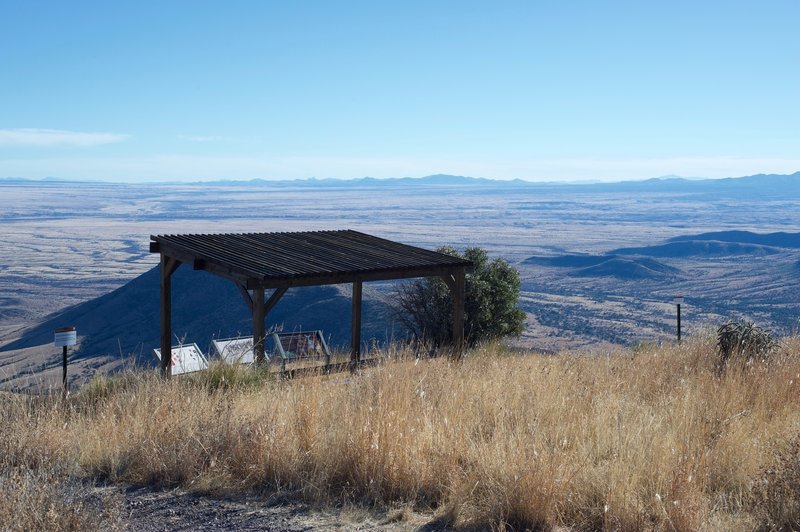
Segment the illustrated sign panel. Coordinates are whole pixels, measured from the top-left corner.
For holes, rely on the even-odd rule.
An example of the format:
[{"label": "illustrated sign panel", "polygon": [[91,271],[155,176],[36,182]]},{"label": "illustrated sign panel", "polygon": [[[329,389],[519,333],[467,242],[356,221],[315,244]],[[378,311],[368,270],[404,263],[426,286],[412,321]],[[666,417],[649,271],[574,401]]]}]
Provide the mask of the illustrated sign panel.
[{"label": "illustrated sign panel", "polygon": [[[179,346],[174,346],[171,348],[172,358],[171,357],[172,364],[171,373],[173,376],[203,370],[208,368],[208,362],[197,345],[193,343]],[[156,356],[161,359],[161,349],[154,349]]]},{"label": "illustrated sign panel", "polygon": [[250,364],[254,362],[253,340],[251,336],[248,338],[239,338],[219,340],[213,340],[212,343],[216,352],[222,359],[231,364],[236,363]]},{"label": "illustrated sign panel", "polygon": [[320,357],[325,356],[330,356],[327,346],[320,331],[300,331],[302,332],[282,333],[274,333],[274,337],[276,345],[284,358]]}]

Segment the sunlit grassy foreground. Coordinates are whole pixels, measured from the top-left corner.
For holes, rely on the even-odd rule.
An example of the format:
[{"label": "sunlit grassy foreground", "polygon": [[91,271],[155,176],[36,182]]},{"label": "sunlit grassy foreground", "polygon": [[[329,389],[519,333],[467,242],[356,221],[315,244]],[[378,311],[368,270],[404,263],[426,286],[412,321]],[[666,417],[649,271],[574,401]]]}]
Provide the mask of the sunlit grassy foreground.
[{"label": "sunlit grassy foreground", "polygon": [[[7,498],[13,475],[27,474],[142,484],[177,485],[207,491],[293,490],[322,505],[359,504],[386,509],[408,507],[434,512],[444,524],[521,529],[581,529],[746,530],[800,527],[800,341],[787,339],[771,362],[730,369],[720,377],[714,372],[712,341],[694,340],[679,347],[649,348],[597,357],[570,353],[557,356],[510,355],[495,347],[470,353],[462,363],[397,357],[396,361],[352,377],[347,374],[280,382],[242,370],[217,368],[205,375],[166,383],[148,374],[131,374],[95,381],[73,397],[66,409],[56,400],[4,399],[0,427],[2,471],[0,499]],[[22,502],[19,511],[37,512]]]}]

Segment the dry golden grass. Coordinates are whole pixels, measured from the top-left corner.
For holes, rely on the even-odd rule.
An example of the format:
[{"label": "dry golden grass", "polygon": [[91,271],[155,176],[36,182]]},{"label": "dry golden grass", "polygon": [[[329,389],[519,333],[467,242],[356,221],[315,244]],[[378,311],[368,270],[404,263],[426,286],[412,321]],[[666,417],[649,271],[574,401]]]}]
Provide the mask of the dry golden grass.
[{"label": "dry golden grass", "polygon": [[602,357],[566,353],[558,356],[512,355],[495,346],[471,353],[462,363],[404,358],[355,376],[339,375],[282,382],[240,369],[215,368],[207,374],[165,383],[150,375],[132,374],[94,381],[62,407],[57,401],[12,401],[0,425],[7,470],[49,471],[58,463],[61,476],[138,484],[177,485],[204,491],[296,491],[320,505],[357,504],[386,509],[413,508],[435,511],[442,524],[508,529],[718,530],[797,529],[800,519],[800,340],[787,340],[773,360],[730,369],[719,378],[714,370],[712,341],[694,340],[681,346],[623,351]]},{"label": "dry golden grass", "polygon": [[98,529],[113,530],[119,528],[116,501],[92,493],[91,487],[82,482],[82,475],[75,468],[76,464],[62,450],[72,442],[57,442],[53,439],[60,436],[55,428],[63,417],[63,407],[57,401],[4,394],[0,398],[0,499],[0,530],[7,531],[56,530],[82,531]]}]

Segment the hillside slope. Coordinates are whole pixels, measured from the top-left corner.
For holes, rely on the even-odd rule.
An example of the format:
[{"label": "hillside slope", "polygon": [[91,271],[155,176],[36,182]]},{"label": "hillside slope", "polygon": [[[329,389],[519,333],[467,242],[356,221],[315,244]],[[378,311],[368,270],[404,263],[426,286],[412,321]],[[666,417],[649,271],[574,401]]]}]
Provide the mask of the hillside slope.
[{"label": "hillside slope", "polygon": [[[160,334],[159,271],[156,267],[106,295],[69,308],[26,330],[19,339],[0,347],[0,351],[14,350],[52,343],[54,329],[65,325],[76,326],[81,340],[80,348],[74,355],[75,359],[108,355],[132,357],[138,364],[155,364],[152,348],[158,347]],[[174,341],[196,342],[207,353],[212,338],[224,338],[251,334],[252,327],[250,313],[233,283],[205,272],[182,267],[174,274],[172,284]],[[282,326],[284,330],[322,329],[333,348],[349,345],[351,307],[349,285],[291,288],[267,317],[267,327]],[[365,285],[363,297],[362,339],[384,341],[392,334],[391,310],[374,290]]]},{"label": "hillside slope", "polygon": [[782,250],[770,246],[732,241],[698,240],[676,240],[664,244],[640,247],[620,248],[612,251],[611,253],[622,255],[637,255],[664,258],[703,257],[746,256],[760,256],[778,254]]},{"label": "hillside slope", "polygon": [[748,231],[732,231],[723,231],[703,233],[695,235],[690,235],[680,236],[669,239],[669,242],[700,241],[711,241],[769,246],[783,248],[800,248],[800,233],[779,232],[767,233],[756,233]]},{"label": "hillside slope", "polygon": [[524,260],[523,264],[531,264],[561,268],[574,268],[566,275],[582,277],[614,277],[625,280],[630,279],[657,279],[670,278],[682,275],[682,271],[677,268],[664,264],[654,259],[646,257],[624,257],[614,254],[599,255],[579,254],[566,254],[552,257],[532,256]]},{"label": "hillside slope", "polygon": [[658,279],[666,276],[667,277],[675,276],[681,273],[678,269],[663,264],[651,259],[642,258],[636,259],[630,259],[621,257],[611,256],[608,260],[572,272],[572,275],[583,277],[615,277],[621,279]]}]

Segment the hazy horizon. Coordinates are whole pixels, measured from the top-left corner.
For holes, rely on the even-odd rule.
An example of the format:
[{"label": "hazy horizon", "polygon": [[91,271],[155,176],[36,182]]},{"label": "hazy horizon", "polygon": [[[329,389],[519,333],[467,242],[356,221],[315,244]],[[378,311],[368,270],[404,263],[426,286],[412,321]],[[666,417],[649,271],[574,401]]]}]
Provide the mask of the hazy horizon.
[{"label": "hazy horizon", "polygon": [[0,182],[17,180],[39,182],[90,183],[171,185],[178,184],[229,183],[276,182],[274,183],[296,182],[356,182],[364,180],[389,181],[394,180],[420,180],[433,177],[446,177],[503,182],[518,182],[547,185],[580,185],[630,183],[654,180],[664,180],[675,179],[689,181],[736,179],[761,175],[795,175],[798,171],[785,174],[769,174],[762,172],[756,174],[744,176],[725,176],[717,177],[666,175],[640,178],[599,180],[581,179],[560,181],[543,179],[539,180],[512,178],[498,178],[483,176],[471,176],[437,173],[415,176],[400,176],[378,177],[372,176],[350,177],[318,177],[314,176],[303,178],[262,178],[183,180],[158,180],[143,182],[139,180],[90,179],[68,178],[57,176],[50,176],[31,178],[16,176],[0,176]]},{"label": "hazy horizon", "polygon": [[532,181],[626,181],[665,175],[718,177],[795,172],[800,166],[800,108],[796,104],[800,70],[791,67],[800,53],[796,30],[800,3],[772,0],[759,3],[677,1],[667,5],[572,3],[365,2],[281,4],[246,1],[233,4],[152,2],[76,5],[43,1],[4,5],[0,19],[0,51],[5,76],[0,91],[0,176],[137,182],[421,176],[437,173]]}]

